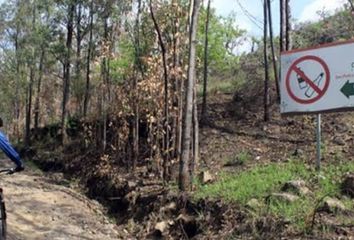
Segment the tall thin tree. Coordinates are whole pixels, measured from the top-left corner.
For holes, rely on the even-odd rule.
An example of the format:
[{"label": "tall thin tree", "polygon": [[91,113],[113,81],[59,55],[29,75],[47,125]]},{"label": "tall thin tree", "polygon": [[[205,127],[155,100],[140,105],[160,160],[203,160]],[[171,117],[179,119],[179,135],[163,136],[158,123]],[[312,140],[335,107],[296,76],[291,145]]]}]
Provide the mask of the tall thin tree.
[{"label": "tall thin tree", "polygon": [[280,102],[280,98],[279,81],[278,74],[276,57],[275,52],[274,42],[273,33],[272,15],[271,6],[271,1],[269,0],[267,0],[268,10],[269,34],[271,50],[272,56],[273,68],[275,83],[277,97],[277,101]]},{"label": "tall thin tree", "polygon": [[[25,148],[28,148],[30,144],[30,140],[31,136],[30,131],[31,123],[32,103],[33,87],[35,75],[35,68],[36,64],[35,62],[36,56],[35,52],[36,52],[35,46],[31,46],[31,54],[29,64],[30,71],[29,78],[29,83],[27,89],[26,107],[25,122],[25,139],[24,144],[25,142]],[[34,3],[32,6],[32,24],[31,31],[32,37],[34,37],[36,25],[36,6]]]},{"label": "tall thin tree", "polygon": [[[82,19],[82,9],[83,7],[81,2],[80,3],[80,0],[76,6],[76,51],[75,72],[75,83],[78,89],[81,84],[81,47],[83,38],[82,23],[81,25]],[[81,114],[82,114],[83,110],[81,104],[78,104],[78,107],[77,112]],[[78,102],[81,102],[82,98],[81,93],[77,94]]]},{"label": "tall thin tree", "polygon": [[286,47],[286,36],[286,23],[287,25],[286,16],[286,4],[287,0],[280,0],[280,43],[280,52],[285,51]]},{"label": "tall thin tree", "polygon": [[[134,101],[133,105],[134,111],[134,116],[133,139],[133,162],[132,164],[133,168],[133,172],[135,172],[136,167],[139,155],[139,137],[140,139],[139,130],[140,123],[139,100],[138,77],[137,73],[133,80],[134,96]],[[138,6],[136,19],[134,29],[134,36],[135,58],[135,66],[136,72],[140,72],[142,78],[144,78],[144,73],[143,64],[140,59],[141,59],[140,33],[140,20],[142,8],[142,0],[138,0]]]},{"label": "tall thin tree", "polygon": [[191,21],[189,35],[189,56],[188,75],[188,79],[186,93],[185,111],[184,120],[184,124],[182,140],[182,155],[180,160],[179,181],[179,186],[180,190],[184,191],[188,189],[190,185],[190,175],[189,171],[190,157],[192,129],[193,103],[193,97],[194,89],[196,81],[195,76],[196,52],[196,40],[199,11],[201,0],[194,0],[193,8],[191,17]]},{"label": "tall thin tree", "polygon": [[36,94],[34,110],[34,125],[35,135],[39,134],[38,133],[39,122],[40,106],[40,99],[42,82],[43,76],[44,67],[45,53],[46,55],[45,47],[43,46],[41,46],[41,51],[39,63],[39,70],[37,83]]},{"label": "tall thin tree", "polygon": [[287,51],[292,49],[292,39],[291,32],[292,28],[291,21],[291,13],[290,0],[286,0],[286,7],[285,5],[286,11],[285,10],[286,18],[286,24],[285,28],[286,42],[286,49]]},{"label": "tall thin tree", "polygon": [[210,14],[210,10],[211,0],[208,0],[208,2],[206,12],[205,29],[205,33],[204,52],[204,67],[203,74],[204,78],[203,87],[203,97],[201,113],[201,119],[203,123],[206,120],[207,116],[207,91],[208,71],[208,50],[209,43],[208,45],[209,39],[209,28]]},{"label": "tall thin tree", "polygon": [[62,136],[63,144],[67,142],[66,128],[67,108],[67,104],[69,99],[70,87],[70,79],[71,59],[72,43],[73,35],[73,31],[74,23],[73,25],[76,2],[77,1],[71,0],[70,0],[67,7],[68,13],[67,23],[66,28],[67,28],[66,51],[65,58],[63,68],[64,66],[63,72],[64,82],[63,89],[62,112],[61,124],[62,132]]},{"label": "tall thin tree", "polygon": [[152,0],[150,0],[149,4],[151,16],[155,29],[157,33],[159,43],[161,50],[163,67],[164,85],[164,128],[165,132],[164,137],[164,149],[163,170],[163,175],[164,179],[166,179],[168,160],[169,162],[169,143],[170,139],[169,134],[170,130],[169,129],[169,104],[168,97],[169,99],[168,82],[168,71],[167,66],[166,51],[166,47],[164,42],[162,36],[161,30],[157,22],[153,9],[152,4]]},{"label": "tall thin tree", "polygon": [[268,20],[267,14],[268,12],[268,0],[263,0],[264,4],[264,29],[263,44],[264,50],[263,48],[264,62],[264,69],[265,73],[264,86],[264,121],[268,121],[269,119],[269,84],[268,55],[267,46]]},{"label": "tall thin tree", "polygon": [[83,116],[86,117],[88,110],[88,106],[90,95],[90,84],[91,64],[91,57],[93,49],[93,29],[94,7],[93,2],[94,4],[94,0],[91,0],[90,6],[89,21],[89,38],[87,54],[86,59],[86,79],[85,90],[83,112]]}]

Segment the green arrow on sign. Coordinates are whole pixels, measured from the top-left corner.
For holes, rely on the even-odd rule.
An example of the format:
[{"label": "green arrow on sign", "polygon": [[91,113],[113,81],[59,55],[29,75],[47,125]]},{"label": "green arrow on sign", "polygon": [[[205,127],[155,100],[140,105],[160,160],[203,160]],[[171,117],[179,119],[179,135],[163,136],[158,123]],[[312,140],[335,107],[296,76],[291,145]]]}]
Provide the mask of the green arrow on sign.
[{"label": "green arrow on sign", "polygon": [[340,90],[347,98],[350,98],[350,96],[354,96],[354,83],[350,83],[348,79],[347,81]]}]

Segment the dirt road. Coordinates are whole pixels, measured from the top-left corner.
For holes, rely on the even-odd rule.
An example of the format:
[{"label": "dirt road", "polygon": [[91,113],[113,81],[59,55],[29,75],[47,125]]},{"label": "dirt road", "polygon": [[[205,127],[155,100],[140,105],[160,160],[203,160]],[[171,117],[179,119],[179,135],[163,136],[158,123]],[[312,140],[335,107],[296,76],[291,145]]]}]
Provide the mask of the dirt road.
[{"label": "dirt road", "polygon": [[[0,183],[4,190],[8,220],[8,239],[11,240],[50,240],[71,240],[82,239],[87,240],[114,239],[118,239],[118,233],[114,224],[109,222],[108,218],[103,215],[102,208],[99,204],[72,190],[71,188],[56,184],[51,178],[44,177],[41,173],[37,173],[27,170],[24,172],[12,175],[0,175]],[[0,160],[0,168],[4,167],[4,163],[9,160]]]}]

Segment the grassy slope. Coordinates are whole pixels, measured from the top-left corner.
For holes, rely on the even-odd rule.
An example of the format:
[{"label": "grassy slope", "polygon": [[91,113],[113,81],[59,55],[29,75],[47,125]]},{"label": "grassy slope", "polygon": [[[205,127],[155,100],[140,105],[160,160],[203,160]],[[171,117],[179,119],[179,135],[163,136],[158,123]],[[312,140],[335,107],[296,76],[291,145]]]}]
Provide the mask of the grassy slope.
[{"label": "grassy slope", "polygon": [[[316,208],[326,196],[334,197],[341,196],[340,191],[340,184],[342,177],[345,173],[354,171],[354,163],[344,163],[333,165],[330,164],[324,167],[322,172],[318,173],[313,169],[309,167],[299,160],[292,160],[285,163],[273,163],[268,165],[258,166],[242,172],[232,173],[222,173],[217,181],[210,185],[200,186],[195,194],[196,198],[204,198],[223,199],[230,202],[236,202],[245,205],[250,199],[255,198],[262,202],[272,193],[279,192],[284,183],[288,181],[301,179],[306,181],[312,192],[311,194],[302,197],[298,200],[290,204],[281,202],[270,201],[267,209],[272,214],[278,217],[282,217],[289,220],[297,229],[302,231],[309,227],[309,223]],[[354,210],[352,200],[343,197],[342,200],[349,210]],[[265,209],[260,209],[257,214],[261,215],[265,213]],[[346,224],[348,224],[348,219],[343,219]]]}]

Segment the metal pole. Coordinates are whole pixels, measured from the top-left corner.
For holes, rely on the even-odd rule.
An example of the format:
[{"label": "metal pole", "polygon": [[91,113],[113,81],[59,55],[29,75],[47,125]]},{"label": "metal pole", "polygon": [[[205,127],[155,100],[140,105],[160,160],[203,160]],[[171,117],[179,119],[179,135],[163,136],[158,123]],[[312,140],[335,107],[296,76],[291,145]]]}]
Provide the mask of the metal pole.
[{"label": "metal pole", "polygon": [[316,170],[320,171],[321,169],[321,114],[317,114],[317,129],[316,133],[317,145],[317,155]]}]

